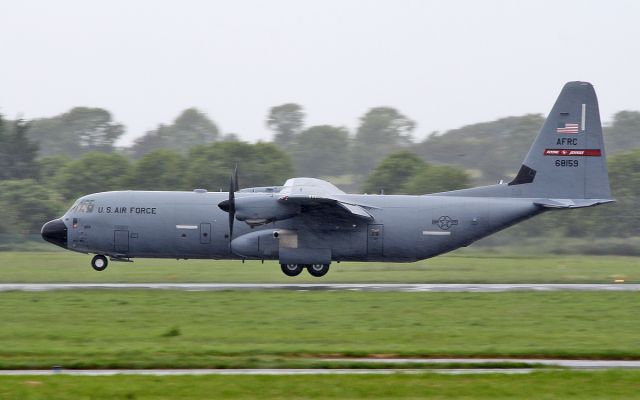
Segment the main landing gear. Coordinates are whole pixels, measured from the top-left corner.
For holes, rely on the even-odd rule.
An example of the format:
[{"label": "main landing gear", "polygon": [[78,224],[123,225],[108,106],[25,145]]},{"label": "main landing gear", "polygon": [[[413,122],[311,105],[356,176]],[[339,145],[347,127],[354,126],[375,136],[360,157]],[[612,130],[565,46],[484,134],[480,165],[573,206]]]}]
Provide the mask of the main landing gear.
[{"label": "main landing gear", "polygon": [[106,269],[108,265],[108,261],[106,257],[103,255],[96,255],[92,258],[91,263],[91,265],[94,270],[98,271],[102,271]]},{"label": "main landing gear", "polygon": [[309,264],[305,265],[301,264],[281,264],[281,269],[284,274],[291,277],[299,275],[305,267],[310,274],[315,277],[321,277],[325,275],[329,270],[329,264]]},{"label": "main landing gear", "polygon": [[329,270],[329,264],[310,264],[312,265],[307,265],[306,267],[309,273],[310,274],[315,277],[321,277],[325,275]]}]

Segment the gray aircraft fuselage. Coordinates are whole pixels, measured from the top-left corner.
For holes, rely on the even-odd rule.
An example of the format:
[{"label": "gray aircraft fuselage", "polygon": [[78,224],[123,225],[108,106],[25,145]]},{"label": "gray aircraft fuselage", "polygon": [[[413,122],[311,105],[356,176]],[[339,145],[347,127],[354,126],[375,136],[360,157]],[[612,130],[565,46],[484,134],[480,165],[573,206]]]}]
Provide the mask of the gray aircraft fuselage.
[{"label": "gray aircraft fuselage", "polygon": [[278,259],[284,274],[295,276],[305,268],[314,276],[324,276],[332,261],[391,261],[410,262],[435,256],[469,244],[479,239],[548,210],[582,208],[612,202],[597,99],[592,85],[585,82],[569,82],[564,87],[514,179],[510,183],[419,196],[397,195],[348,195],[328,182],[311,178],[291,178],[282,187],[237,189],[237,177],[231,177],[230,192],[207,192],[203,190],[184,192],[121,191],[91,194],[80,198],[62,218],[46,223],[42,230],[43,239],[73,251],[96,254],[91,265],[99,271],[106,267],[108,256],[117,261],[126,261],[136,257],[226,259]]},{"label": "gray aircraft fuselage", "polygon": [[[260,239],[269,243],[255,242],[255,249],[247,248],[240,254],[232,253],[229,242],[228,214],[218,208],[218,204],[229,197],[226,192],[177,192],[123,191],[98,193],[81,198],[92,202],[92,212],[71,210],[61,218],[68,227],[67,249],[80,252],[104,254],[115,257],[196,258],[219,259],[277,259],[276,241],[272,239],[274,230],[296,230],[299,248],[330,249],[332,261],[413,261],[432,257],[463,246],[540,212],[530,199],[484,198],[429,196],[344,195],[334,197],[377,207],[369,210],[373,218],[370,222],[336,218],[327,220],[321,217],[325,211],[321,209],[282,221],[273,222],[254,228],[236,221],[233,234],[235,240],[253,232],[262,232]],[[266,196],[261,193],[238,193],[237,198],[245,196]]]}]

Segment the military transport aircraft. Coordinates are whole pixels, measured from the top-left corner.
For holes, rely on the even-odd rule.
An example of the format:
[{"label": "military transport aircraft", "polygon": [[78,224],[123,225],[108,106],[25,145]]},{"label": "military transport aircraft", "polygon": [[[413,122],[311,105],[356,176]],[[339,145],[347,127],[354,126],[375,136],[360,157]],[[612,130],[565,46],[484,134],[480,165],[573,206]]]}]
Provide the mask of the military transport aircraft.
[{"label": "military transport aircraft", "polygon": [[190,192],[150,191],[113,191],[82,196],[61,218],[44,223],[41,233],[45,240],[72,251],[95,254],[91,262],[93,268],[101,272],[108,266],[107,256],[113,261],[129,261],[133,258],[236,259],[278,260],[284,273],[294,277],[305,269],[316,278],[327,274],[331,261],[380,261],[409,262],[429,258],[470,244],[479,239],[549,210],[580,208],[612,202],[609,184],[597,98],[591,84],[584,82],[568,82],[564,87],[515,178],[509,183],[418,196],[347,194],[328,182],[310,178],[292,178],[282,186],[238,189],[237,174],[232,175],[229,192],[208,192],[201,188]]}]

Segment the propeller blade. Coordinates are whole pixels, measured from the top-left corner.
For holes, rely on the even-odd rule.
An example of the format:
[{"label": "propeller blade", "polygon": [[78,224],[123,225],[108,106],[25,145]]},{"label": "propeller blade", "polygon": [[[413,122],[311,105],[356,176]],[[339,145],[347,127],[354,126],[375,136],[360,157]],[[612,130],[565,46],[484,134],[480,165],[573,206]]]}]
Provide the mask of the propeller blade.
[{"label": "propeller blade", "polygon": [[223,201],[218,204],[218,207],[229,214],[229,240],[231,241],[233,238],[233,233],[234,223],[236,211],[235,196],[235,192],[239,190],[238,185],[238,169],[236,164],[234,171],[230,178],[228,199]]},{"label": "propeller blade", "polygon": [[229,199],[227,204],[229,217],[229,239],[232,240],[233,238],[233,231],[235,215],[235,189],[236,184],[233,175],[230,182],[229,193]]},{"label": "propeller blade", "polygon": [[239,190],[238,171],[238,166],[236,163],[234,170],[233,180],[234,184],[234,192],[240,191]]}]

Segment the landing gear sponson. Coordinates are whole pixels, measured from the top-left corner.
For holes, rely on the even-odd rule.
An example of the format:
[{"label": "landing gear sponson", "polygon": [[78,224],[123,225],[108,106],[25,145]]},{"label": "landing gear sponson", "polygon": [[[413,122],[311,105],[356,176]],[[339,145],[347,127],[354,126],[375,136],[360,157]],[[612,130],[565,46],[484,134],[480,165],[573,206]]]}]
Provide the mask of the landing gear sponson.
[{"label": "landing gear sponson", "polygon": [[321,277],[327,274],[329,270],[329,264],[310,264],[306,265],[298,264],[281,264],[281,269],[284,274],[291,277],[299,275],[305,267],[310,274],[315,277]]}]

